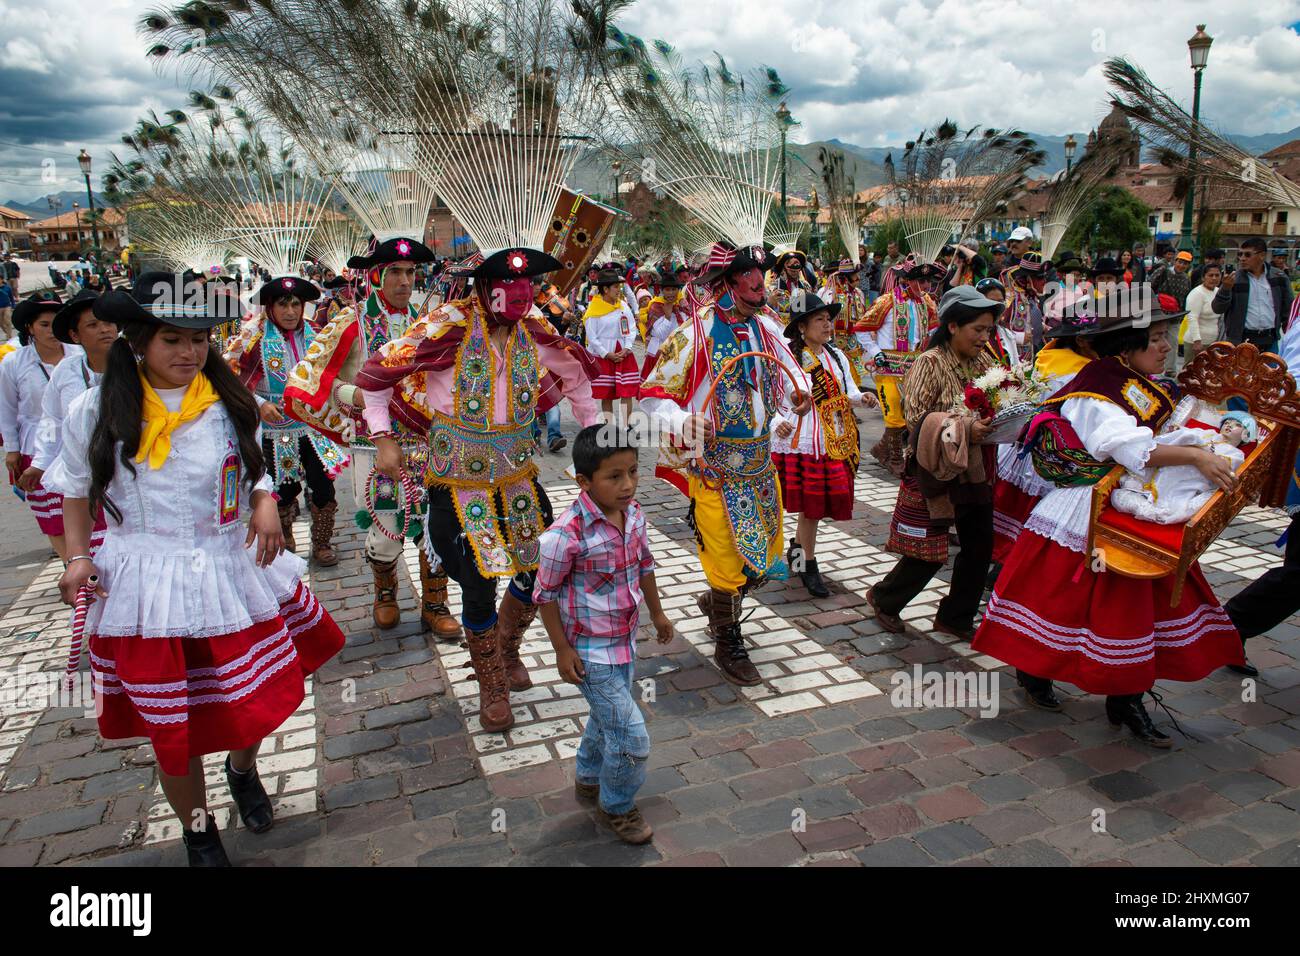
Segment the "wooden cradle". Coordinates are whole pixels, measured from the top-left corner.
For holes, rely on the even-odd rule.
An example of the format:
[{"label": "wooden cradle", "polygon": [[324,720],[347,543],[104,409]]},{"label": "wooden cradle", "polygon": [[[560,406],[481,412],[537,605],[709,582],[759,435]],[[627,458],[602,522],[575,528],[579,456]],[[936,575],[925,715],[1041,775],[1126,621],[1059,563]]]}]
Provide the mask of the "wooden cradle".
[{"label": "wooden cradle", "polygon": [[1245,506],[1257,501],[1264,507],[1281,507],[1285,501],[1289,480],[1300,444],[1300,396],[1284,361],[1277,354],[1260,352],[1254,345],[1217,342],[1198,354],[1178,377],[1183,393],[1220,406],[1231,396],[1245,400],[1259,425],[1259,436],[1253,446],[1241,446],[1248,454],[1237,472],[1238,482],[1231,492],[1219,491],[1185,523],[1172,526],[1145,521],[1110,507],[1111,493],[1126,471],[1118,465],[1093,487],[1088,553],[1103,560],[1106,570],[1130,577],[1151,579],[1175,575],[1171,604],[1179,603],[1188,570]]}]

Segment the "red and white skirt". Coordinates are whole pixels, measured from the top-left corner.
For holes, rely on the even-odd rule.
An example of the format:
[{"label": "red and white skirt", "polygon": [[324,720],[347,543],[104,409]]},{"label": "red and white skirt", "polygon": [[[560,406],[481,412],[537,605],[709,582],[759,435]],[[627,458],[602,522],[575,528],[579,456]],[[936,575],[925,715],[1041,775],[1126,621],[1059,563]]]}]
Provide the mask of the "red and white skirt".
[{"label": "red and white skirt", "polygon": [[641,378],[643,382],[647,379],[657,364],[658,358],[658,353],[651,354],[647,353],[643,361],[641,369]]},{"label": "red and white skirt", "polygon": [[191,757],[250,747],[272,733],[297,709],[304,697],[304,679],[343,647],[344,635],[310,590],[300,582],[291,598],[281,603],[279,614],[229,634],[208,637],[120,636],[89,635],[89,648],[100,732],[105,739],[149,737],[162,772],[174,776],[186,775]]},{"label": "red and white skirt", "polygon": [[774,453],[772,457],[776,468],[786,512],[800,514],[809,519],[848,520],[852,518],[854,501],[854,476],[848,461],[834,459],[829,456],[793,453]]},{"label": "red and white skirt", "polygon": [[971,648],[1039,677],[1070,683],[1091,694],[1128,695],[1145,692],[1158,680],[1197,681],[1220,667],[1245,661],[1240,637],[1196,564],[1189,570],[1179,605],[1171,607],[1173,576],[1152,580],[1126,577],[1112,572],[1093,573],[1086,557],[1031,531],[1023,533],[1004,565]]},{"label": "red and white skirt", "polygon": [[1001,478],[995,483],[993,504],[994,508],[993,517],[994,543],[993,560],[998,563],[1005,563],[1023,530],[1023,526],[1041,497],[1026,492],[1010,481]]},{"label": "red and white skirt", "polygon": [[633,397],[638,394],[642,378],[634,353],[624,352],[623,358],[617,362],[603,358],[597,359],[599,370],[597,376],[592,382],[592,396],[598,400]]},{"label": "red and white skirt", "polygon": [[[42,533],[55,538],[64,535],[63,508],[63,496],[44,489],[39,483],[36,489],[25,493],[26,502],[32,511]],[[18,470],[19,476],[30,467],[33,461],[32,456],[22,454]]]}]

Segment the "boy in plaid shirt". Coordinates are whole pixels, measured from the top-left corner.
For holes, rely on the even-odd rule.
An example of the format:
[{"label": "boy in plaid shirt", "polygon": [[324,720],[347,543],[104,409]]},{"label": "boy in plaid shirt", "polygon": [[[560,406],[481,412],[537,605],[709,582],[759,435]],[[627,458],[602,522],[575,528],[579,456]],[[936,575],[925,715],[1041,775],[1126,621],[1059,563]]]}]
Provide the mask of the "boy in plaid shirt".
[{"label": "boy in plaid shirt", "polygon": [[541,556],[533,596],[557,656],[557,667],[564,680],[579,686],[591,709],[577,755],[575,791],[579,798],[598,800],[597,817],[627,843],[644,844],[654,833],[633,802],[645,778],[651,743],[633,693],[636,635],[642,598],[649,608],[660,644],[672,641],[673,629],[661,606],[648,542],[645,517],[634,497],[638,480],[637,453],[612,426],[594,425],[583,429],[574,441],[573,458],[581,495],[540,537]]}]

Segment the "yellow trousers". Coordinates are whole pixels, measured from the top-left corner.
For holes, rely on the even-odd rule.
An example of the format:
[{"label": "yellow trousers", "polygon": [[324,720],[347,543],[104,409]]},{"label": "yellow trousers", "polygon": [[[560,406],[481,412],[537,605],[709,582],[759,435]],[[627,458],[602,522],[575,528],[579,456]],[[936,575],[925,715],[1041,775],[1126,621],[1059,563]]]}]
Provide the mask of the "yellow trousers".
[{"label": "yellow trousers", "polygon": [[905,427],[906,423],[903,412],[901,394],[899,386],[900,377],[875,372],[876,389],[886,428],[900,428]]},{"label": "yellow trousers", "polygon": [[[707,488],[693,476],[690,481],[690,495],[694,503],[694,520],[700,544],[700,560],[708,582],[713,589],[734,594],[753,579],[745,573],[746,566],[735,544],[720,492]],[[780,498],[780,486],[777,482],[777,520],[775,532],[769,540],[767,556],[769,568],[782,555],[784,548],[783,530],[779,516],[783,514],[783,503]]]}]

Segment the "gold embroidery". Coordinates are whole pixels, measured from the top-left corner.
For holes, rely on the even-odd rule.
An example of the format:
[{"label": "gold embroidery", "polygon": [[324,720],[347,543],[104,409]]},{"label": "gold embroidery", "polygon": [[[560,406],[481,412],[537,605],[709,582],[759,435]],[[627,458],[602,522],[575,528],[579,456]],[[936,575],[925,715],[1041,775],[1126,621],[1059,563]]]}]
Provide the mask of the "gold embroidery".
[{"label": "gold embroidery", "polygon": [[1143,421],[1150,420],[1160,407],[1159,399],[1137,379],[1130,379],[1123,386],[1121,393],[1128,404],[1139,416]]}]

